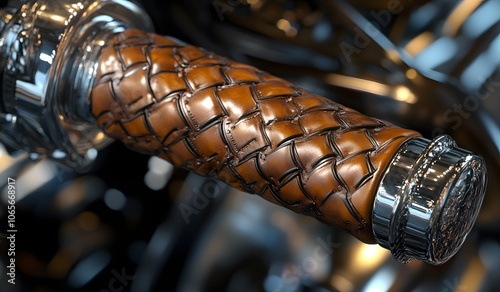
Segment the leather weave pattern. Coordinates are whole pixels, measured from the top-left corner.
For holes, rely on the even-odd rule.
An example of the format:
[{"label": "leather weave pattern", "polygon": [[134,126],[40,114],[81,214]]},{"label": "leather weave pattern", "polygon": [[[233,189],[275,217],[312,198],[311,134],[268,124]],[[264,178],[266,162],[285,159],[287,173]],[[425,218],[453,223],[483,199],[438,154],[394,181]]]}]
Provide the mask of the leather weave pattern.
[{"label": "leather weave pattern", "polygon": [[246,192],[258,194],[267,200],[297,212],[312,216],[324,222],[350,232],[362,241],[374,242],[371,227],[371,215],[374,196],[379,182],[388,163],[403,142],[419,134],[364,115],[327,99],[310,93],[288,82],[253,67],[227,59],[193,46],[168,38],[135,30],[127,30],[113,38],[100,55],[96,80],[90,98],[91,111],[101,129],[108,135],[120,140],[133,149],[161,157],[180,167],[188,168],[201,175],[214,177]]}]

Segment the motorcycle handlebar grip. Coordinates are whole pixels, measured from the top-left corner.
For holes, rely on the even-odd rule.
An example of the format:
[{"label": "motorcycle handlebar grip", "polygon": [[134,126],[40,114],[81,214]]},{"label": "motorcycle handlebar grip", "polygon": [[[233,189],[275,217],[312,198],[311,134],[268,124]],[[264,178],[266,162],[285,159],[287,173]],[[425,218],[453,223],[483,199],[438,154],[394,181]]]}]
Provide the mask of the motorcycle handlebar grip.
[{"label": "motorcycle handlebar grip", "polygon": [[251,66],[239,63],[195,47],[164,37],[128,29],[114,38],[101,52],[95,85],[91,94],[91,110],[100,128],[108,135],[123,142],[135,150],[161,157],[177,166],[189,169],[200,175],[214,177],[242,191],[258,194],[267,200],[296,212],[312,216],[324,222],[349,232],[364,242],[374,242],[371,226],[372,209],[375,193],[384,171],[400,146],[409,138],[419,136],[416,132],[396,127],[389,123],[362,115],[356,111],[314,94]]},{"label": "motorcycle handlebar grip", "polygon": [[129,1],[87,1],[65,0],[63,6],[57,1],[21,1],[16,9],[0,10],[0,34],[3,38],[0,53],[1,96],[0,117],[3,123],[0,139],[11,151],[28,150],[32,157],[48,157],[77,169],[86,169],[95,158],[95,153],[111,141],[106,135],[122,141],[132,149],[164,158],[177,166],[187,168],[201,175],[213,177],[243,191],[260,195],[267,200],[297,212],[312,216],[326,223],[349,232],[364,242],[375,242],[390,250],[397,260],[406,262],[414,258],[433,264],[444,263],[459,250],[476,219],[485,193],[486,171],[483,158],[457,146],[451,137],[441,136],[431,141],[423,138],[417,132],[400,128],[381,120],[365,116],[356,111],[314,94],[251,66],[239,63],[173,39],[143,32],[153,28],[144,11]]}]

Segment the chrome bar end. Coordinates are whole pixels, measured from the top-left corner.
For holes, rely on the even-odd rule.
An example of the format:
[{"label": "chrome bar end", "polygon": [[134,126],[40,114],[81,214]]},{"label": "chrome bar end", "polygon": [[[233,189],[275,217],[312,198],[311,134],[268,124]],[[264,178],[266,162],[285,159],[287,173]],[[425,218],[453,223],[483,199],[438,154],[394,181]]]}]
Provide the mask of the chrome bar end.
[{"label": "chrome bar end", "polygon": [[396,259],[402,262],[408,262],[413,259],[436,265],[446,262],[459,250],[471,230],[478,215],[484,196],[487,181],[485,163],[482,158],[458,147],[451,137],[444,135],[432,141],[421,138],[411,139],[404,144],[393,159],[382,180],[375,198],[372,218],[374,235],[380,245],[390,250]]}]

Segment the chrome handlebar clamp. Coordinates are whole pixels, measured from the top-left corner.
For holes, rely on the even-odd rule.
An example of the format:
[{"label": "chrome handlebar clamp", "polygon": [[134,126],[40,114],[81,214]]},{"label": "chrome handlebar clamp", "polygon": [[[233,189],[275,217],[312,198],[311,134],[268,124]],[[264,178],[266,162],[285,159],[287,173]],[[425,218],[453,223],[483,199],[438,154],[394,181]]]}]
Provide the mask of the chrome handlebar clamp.
[{"label": "chrome handlebar clamp", "polygon": [[88,113],[88,96],[96,73],[97,59],[101,49],[111,35],[129,27],[133,27],[148,31],[153,31],[153,25],[148,15],[137,5],[132,2],[123,0],[99,0],[95,1],[61,0],[50,0],[30,1],[17,0],[9,2],[7,8],[0,12],[0,140],[12,154],[21,149],[29,153],[32,158],[44,156],[76,169],[86,169],[96,157],[97,151],[111,142],[97,127]]}]

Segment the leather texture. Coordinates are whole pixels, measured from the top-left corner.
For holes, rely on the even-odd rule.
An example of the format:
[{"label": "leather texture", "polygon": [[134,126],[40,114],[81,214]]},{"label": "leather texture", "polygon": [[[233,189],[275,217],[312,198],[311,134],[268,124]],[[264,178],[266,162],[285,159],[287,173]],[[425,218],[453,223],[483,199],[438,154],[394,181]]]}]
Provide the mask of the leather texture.
[{"label": "leather texture", "polygon": [[326,223],[348,231],[364,242],[374,242],[371,226],[372,204],[382,175],[394,155],[404,141],[419,134],[377,119],[368,117],[325,98],[312,94],[290,83],[251,66],[239,63],[176,40],[131,29],[114,36],[100,54],[97,75],[90,97],[91,112],[104,133],[123,142],[134,150],[159,156],[178,166],[192,170],[200,175],[214,177],[242,191],[258,194],[267,200],[297,212],[312,216]]}]

